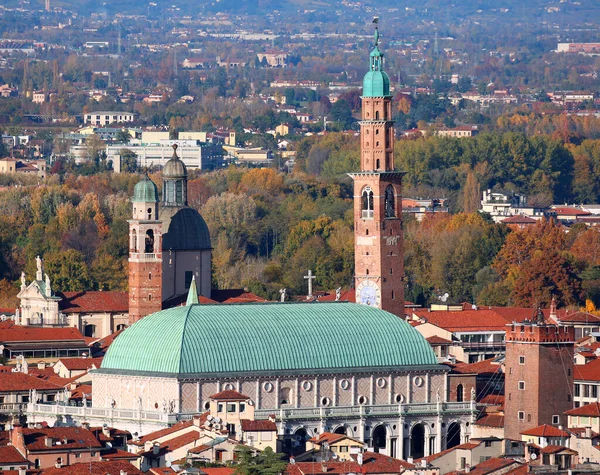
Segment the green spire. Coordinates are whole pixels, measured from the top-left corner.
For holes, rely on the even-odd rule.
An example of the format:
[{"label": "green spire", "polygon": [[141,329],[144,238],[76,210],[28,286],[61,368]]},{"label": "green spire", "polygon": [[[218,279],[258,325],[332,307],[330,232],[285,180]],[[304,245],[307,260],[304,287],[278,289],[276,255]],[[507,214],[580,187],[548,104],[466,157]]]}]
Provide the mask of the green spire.
[{"label": "green spire", "polygon": [[195,282],[195,276],[192,276],[192,279],[190,285],[186,302],[186,306],[189,306],[194,304],[198,304],[199,302],[196,285]]},{"label": "green spire", "polygon": [[363,82],[363,97],[384,97],[390,95],[390,83],[389,78],[383,70],[383,58],[384,54],[379,50],[379,36],[378,25],[379,19],[377,16],[373,22],[375,25],[374,41],[375,41],[374,47],[370,54],[370,58],[369,70],[365,75]]}]

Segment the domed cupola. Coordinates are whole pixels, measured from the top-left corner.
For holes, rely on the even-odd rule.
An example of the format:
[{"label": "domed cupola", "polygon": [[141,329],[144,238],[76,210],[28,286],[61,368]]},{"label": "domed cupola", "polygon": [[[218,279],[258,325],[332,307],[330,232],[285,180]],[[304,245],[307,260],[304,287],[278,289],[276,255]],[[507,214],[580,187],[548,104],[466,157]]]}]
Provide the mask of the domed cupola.
[{"label": "domed cupola", "polygon": [[173,157],[163,166],[163,206],[175,206],[179,207],[187,205],[187,169],[185,165],[180,159],[177,154],[177,144],[173,145]]}]

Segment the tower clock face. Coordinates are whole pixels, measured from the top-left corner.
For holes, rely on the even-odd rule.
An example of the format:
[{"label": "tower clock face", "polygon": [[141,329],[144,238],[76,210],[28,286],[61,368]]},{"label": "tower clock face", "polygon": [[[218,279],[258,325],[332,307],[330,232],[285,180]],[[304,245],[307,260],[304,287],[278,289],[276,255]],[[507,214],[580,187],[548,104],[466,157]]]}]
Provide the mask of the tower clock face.
[{"label": "tower clock face", "polygon": [[359,283],[356,290],[357,302],[362,304],[367,305],[374,307],[379,307],[380,303],[380,299],[381,295],[379,287],[375,282],[366,280]]}]

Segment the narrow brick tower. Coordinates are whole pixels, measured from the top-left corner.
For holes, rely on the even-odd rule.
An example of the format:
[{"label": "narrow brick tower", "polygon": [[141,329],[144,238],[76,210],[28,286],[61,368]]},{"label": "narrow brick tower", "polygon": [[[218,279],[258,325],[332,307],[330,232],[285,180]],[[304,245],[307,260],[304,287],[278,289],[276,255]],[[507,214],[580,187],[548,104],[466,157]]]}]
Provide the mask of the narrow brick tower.
[{"label": "narrow brick tower", "polygon": [[515,323],[507,326],[506,342],[505,377],[505,438],[521,440],[521,432],[544,424],[553,425],[566,424],[564,412],[572,408],[574,341],[574,328],[545,323],[540,309],[533,322]]},{"label": "narrow brick tower", "polygon": [[158,191],[156,186],[146,175],[135,187],[132,200],[133,208],[132,218],[129,222],[129,321],[130,325],[147,315],[162,310],[162,224],[158,217]]},{"label": "narrow brick tower", "polygon": [[374,48],[370,54],[370,68],[363,79],[361,134],[361,172],[350,174],[354,181],[355,264],[356,302],[383,309],[404,318],[403,250],[401,197],[403,172],[396,172],[394,168],[394,130],[392,118],[392,100],[389,77],[383,70],[383,54],[379,48],[379,33],[376,25]]}]

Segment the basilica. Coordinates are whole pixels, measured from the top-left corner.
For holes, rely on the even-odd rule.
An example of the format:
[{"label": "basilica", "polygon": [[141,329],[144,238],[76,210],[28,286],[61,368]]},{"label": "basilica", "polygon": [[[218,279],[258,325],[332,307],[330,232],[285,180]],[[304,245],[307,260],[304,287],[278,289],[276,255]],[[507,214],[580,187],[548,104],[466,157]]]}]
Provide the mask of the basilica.
[{"label": "basilica", "polygon": [[[55,423],[105,423],[142,434],[189,418],[209,408],[211,396],[227,390],[243,394],[253,409],[255,419],[275,419],[279,439],[288,447],[324,432],[344,433],[362,440],[372,449],[398,458],[423,457],[468,440],[476,416],[475,395],[460,402],[450,402],[449,367],[440,364],[427,341],[404,318],[401,188],[403,173],[395,170],[392,100],[377,29],[363,84],[360,169],[354,173],[355,263],[356,302],[217,304],[198,304],[198,294],[210,296],[210,236],[200,215],[187,206],[186,168],[176,155],[165,165],[162,202],[155,184],[146,176],[135,187],[130,225],[129,327],[112,343],[99,369],[92,372],[93,407],[49,409],[30,403],[27,414],[34,420],[51,420]],[[162,310],[163,301],[187,293],[187,304]]]}]

